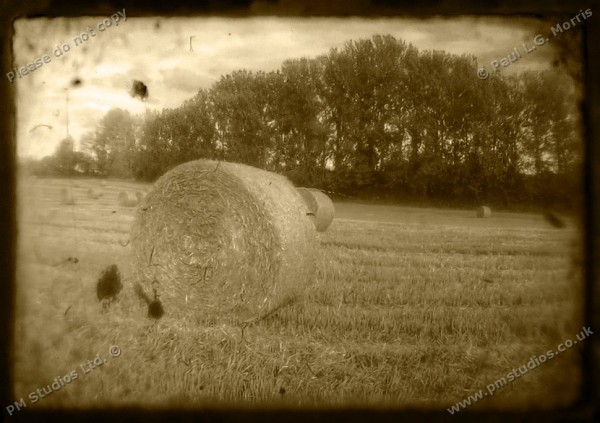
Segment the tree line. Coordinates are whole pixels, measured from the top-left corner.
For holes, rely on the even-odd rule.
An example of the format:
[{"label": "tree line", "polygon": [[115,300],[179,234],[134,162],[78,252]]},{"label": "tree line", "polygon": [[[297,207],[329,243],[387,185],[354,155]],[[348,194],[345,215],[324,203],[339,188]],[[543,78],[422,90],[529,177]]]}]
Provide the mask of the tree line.
[{"label": "tree line", "polygon": [[278,70],[270,72],[239,70],[223,76],[209,89],[202,89],[179,107],[132,116],[121,108],[108,111],[95,130],[81,137],[79,151],[72,151],[73,140],[62,141],[54,156],[42,159],[35,167],[37,174],[85,174],[152,181],[177,164],[199,158],[240,162],[284,174],[297,185],[317,187],[343,195],[421,203],[455,205],[489,204],[504,207],[523,205],[570,207],[580,186],[581,142],[576,86],[569,74],[553,70],[524,72],[514,76],[495,74],[484,80],[477,77],[477,62],[473,56],[449,54],[443,51],[422,51],[389,35],[347,42],[343,48],[334,48],[320,57],[286,60]]}]

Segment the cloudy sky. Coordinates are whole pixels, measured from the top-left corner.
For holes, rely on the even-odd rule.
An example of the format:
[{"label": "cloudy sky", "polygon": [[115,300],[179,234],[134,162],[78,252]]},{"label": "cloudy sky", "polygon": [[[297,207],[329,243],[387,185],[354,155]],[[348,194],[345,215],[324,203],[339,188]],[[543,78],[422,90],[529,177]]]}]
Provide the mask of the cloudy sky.
[{"label": "cloudy sky", "polygon": [[[133,114],[142,114],[145,110],[176,107],[196,93],[199,88],[208,88],[223,75],[239,69],[270,71],[276,69],[288,58],[313,57],[326,53],[333,47],[342,47],[346,41],[372,37],[376,34],[388,34],[412,44],[420,50],[444,50],[450,53],[475,55],[480,65],[490,68],[490,62],[507,56],[516,47],[520,48],[523,57],[500,72],[506,73],[550,67],[552,40],[531,54],[524,54],[522,43],[531,46],[537,34],[549,35],[549,27],[533,20],[484,18],[378,19],[348,18],[286,18],[268,17],[246,18],[124,18],[104,29],[103,22],[105,18],[96,16],[76,19],[40,19],[20,20],[15,22],[14,66],[26,66],[47,53],[51,60],[30,74],[15,78],[17,105],[17,154],[21,157],[40,157],[52,154],[57,144],[67,133],[67,94],[68,98],[68,133],[78,141],[83,133],[94,130],[98,122],[109,109],[117,107],[129,110]],[[128,95],[133,80],[141,80],[148,86],[150,97],[143,102]],[[70,50],[57,57],[53,53],[58,44],[69,44]],[[72,39],[87,31],[89,39],[77,47]],[[75,88],[69,84],[76,77],[83,82]]]}]

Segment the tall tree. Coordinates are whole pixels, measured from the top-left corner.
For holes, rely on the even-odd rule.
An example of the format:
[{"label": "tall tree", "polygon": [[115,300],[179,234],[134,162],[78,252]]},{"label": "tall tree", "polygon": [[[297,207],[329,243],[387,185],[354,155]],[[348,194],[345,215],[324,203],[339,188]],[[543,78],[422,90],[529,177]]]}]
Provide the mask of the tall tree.
[{"label": "tall tree", "polygon": [[135,136],[135,130],[133,120],[129,112],[121,109],[116,108],[111,110],[103,117],[98,126],[96,136],[96,142],[94,148],[98,162],[98,167],[100,172],[117,177],[128,177],[133,176],[133,166],[136,147]]},{"label": "tall tree", "polygon": [[218,143],[224,159],[241,162],[263,168],[272,152],[270,129],[268,123],[266,97],[266,75],[262,72],[255,74],[248,71],[236,71],[221,78],[210,90],[209,96],[216,123],[216,134]]},{"label": "tall tree", "polygon": [[282,149],[283,154],[275,154],[277,165],[281,170],[299,169],[306,175],[314,174],[319,168],[324,168],[327,161],[326,143],[328,135],[328,128],[321,113],[322,107],[322,102],[318,95],[319,74],[320,70],[318,61],[305,59],[284,61],[281,72],[275,72],[268,74],[268,105],[269,124],[272,130],[271,135],[277,146]]}]

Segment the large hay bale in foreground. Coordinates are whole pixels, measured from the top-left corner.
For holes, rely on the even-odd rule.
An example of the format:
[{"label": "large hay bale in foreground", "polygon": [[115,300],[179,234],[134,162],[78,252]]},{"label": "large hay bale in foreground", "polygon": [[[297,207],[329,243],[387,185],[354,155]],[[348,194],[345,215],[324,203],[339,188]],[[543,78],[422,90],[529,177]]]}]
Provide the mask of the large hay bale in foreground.
[{"label": "large hay bale in foreground", "polygon": [[156,294],[164,306],[165,316],[188,316],[192,314],[206,318],[237,323],[259,318],[296,298],[313,279],[315,267],[315,234],[310,221],[306,218],[302,199],[290,182],[282,176],[241,164],[198,160],[178,166],[161,177],[139,206],[132,229],[131,243],[137,280],[151,297]]},{"label": "large hay bale in foreground", "polygon": [[61,193],[60,204],[65,205],[73,205],[76,203],[74,197],[73,190],[70,188],[65,187],[61,189]]},{"label": "large hay bale in foreground", "polygon": [[324,232],[330,225],[334,219],[335,209],[332,201],[326,194],[319,190],[314,188],[305,188],[301,187],[297,189],[303,199],[307,209],[307,212],[311,217],[315,227],[318,232]]},{"label": "large hay bale in foreground", "polygon": [[486,218],[491,217],[491,211],[490,207],[486,206],[481,206],[477,209],[476,213],[478,218]]}]

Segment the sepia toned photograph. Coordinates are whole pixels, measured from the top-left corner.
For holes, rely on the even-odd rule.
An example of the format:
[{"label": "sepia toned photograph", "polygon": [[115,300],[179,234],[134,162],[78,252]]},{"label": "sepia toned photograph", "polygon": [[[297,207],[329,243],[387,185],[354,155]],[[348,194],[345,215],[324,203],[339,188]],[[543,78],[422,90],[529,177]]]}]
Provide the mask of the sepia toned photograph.
[{"label": "sepia toned photograph", "polygon": [[11,402],[3,404],[5,417],[35,411],[139,408],[149,410],[199,410],[217,407],[300,409],[357,407],[408,410],[436,410],[449,417],[480,411],[548,411],[570,407],[582,398],[585,375],[582,352],[597,330],[585,320],[585,136],[582,104],[585,100],[583,40],[585,28],[600,12],[587,7],[568,15],[339,16],[139,16],[124,7],[111,13],[65,17],[24,16],[13,21],[12,66],[3,70],[15,100],[16,229]]}]

